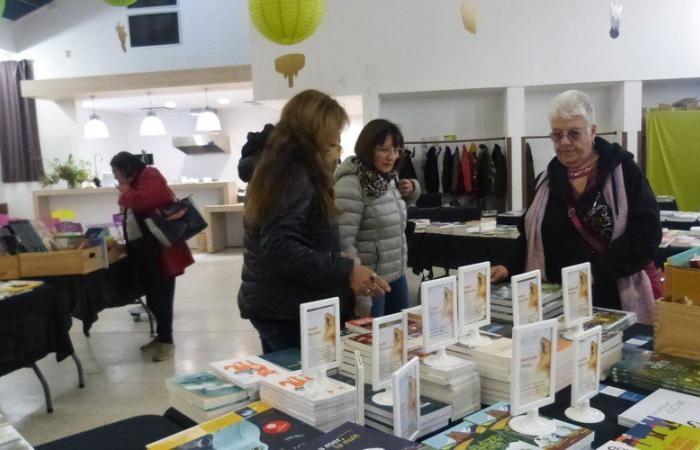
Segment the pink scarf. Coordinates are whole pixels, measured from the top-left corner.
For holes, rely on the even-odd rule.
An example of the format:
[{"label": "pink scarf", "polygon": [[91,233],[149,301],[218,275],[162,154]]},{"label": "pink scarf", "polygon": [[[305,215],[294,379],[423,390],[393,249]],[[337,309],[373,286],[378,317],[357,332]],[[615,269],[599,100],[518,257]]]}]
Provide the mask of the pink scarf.
[{"label": "pink scarf", "polygon": [[[545,170],[537,187],[535,197],[525,217],[525,232],[528,245],[525,270],[530,271],[539,269],[544,277],[545,271],[545,259],[541,231],[542,222],[549,196],[549,188],[547,172]],[[629,276],[617,279],[617,288],[623,310],[636,313],[638,322],[646,324],[653,324],[654,298],[651,284],[646,272],[642,270]],[[621,164],[615,168],[613,177],[608,176],[604,186],[604,195],[608,205],[614,205],[612,182],[614,178],[619,208],[613,208],[614,224],[612,240],[617,239],[625,232],[628,218],[628,206],[623,174]]]}]

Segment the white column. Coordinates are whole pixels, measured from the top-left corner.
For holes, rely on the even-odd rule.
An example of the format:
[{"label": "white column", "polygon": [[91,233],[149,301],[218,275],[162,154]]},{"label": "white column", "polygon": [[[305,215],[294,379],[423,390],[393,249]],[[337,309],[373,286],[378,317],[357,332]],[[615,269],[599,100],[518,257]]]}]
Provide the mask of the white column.
[{"label": "white column", "polygon": [[635,159],[638,160],[638,132],[641,131],[642,119],[642,81],[625,81],[623,87],[624,102],[623,131],[627,131],[627,150],[635,155]]},{"label": "white column", "polygon": [[521,138],[525,135],[525,89],[522,87],[510,87],[506,89],[504,106],[505,120],[505,135],[511,138],[511,173],[509,174],[511,182],[511,193],[510,191],[512,209],[517,210],[528,205],[523,205],[522,198],[523,193],[522,184],[522,165],[523,167]]},{"label": "white column", "polygon": [[365,124],[372,120],[380,117],[379,109],[379,96],[375,93],[368,90],[367,92],[362,95],[363,117],[363,121]]}]

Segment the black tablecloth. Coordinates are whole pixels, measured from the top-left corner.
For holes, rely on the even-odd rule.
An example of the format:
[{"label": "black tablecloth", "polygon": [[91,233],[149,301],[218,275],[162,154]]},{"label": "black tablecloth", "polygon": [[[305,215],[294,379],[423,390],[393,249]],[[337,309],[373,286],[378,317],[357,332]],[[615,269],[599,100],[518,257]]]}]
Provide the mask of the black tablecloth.
[{"label": "black tablecloth", "polygon": [[108,269],[100,270],[83,275],[77,275],[42,277],[38,278],[56,287],[62,300],[69,306],[69,310],[72,316],[82,321],[84,331],[87,332],[98,318],[98,313],[107,308],[122,306],[133,303],[144,293],[134,275],[133,266],[127,257],[110,264]]},{"label": "black tablecloth", "polygon": [[73,347],[68,333],[71,326],[71,319],[65,304],[53,286],[43,285],[30,292],[0,300],[0,376],[30,365],[50,353],[56,353],[56,361],[61,361],[73,353]]}]

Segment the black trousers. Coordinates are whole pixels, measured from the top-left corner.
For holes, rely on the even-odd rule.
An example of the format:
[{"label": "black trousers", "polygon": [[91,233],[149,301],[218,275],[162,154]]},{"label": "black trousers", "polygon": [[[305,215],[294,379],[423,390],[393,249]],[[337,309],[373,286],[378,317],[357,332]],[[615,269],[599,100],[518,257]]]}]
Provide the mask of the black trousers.
[{"label": "black trousers", "polygon": [[146,304],[153,313],[157,323],[156,328],[158,342],[173,343],[172,329],[175,285],[175,278],[163,276],[160,259],[160,247],[156,240],[145,237],[127,244],[127,253],[135,271],[135,277],[143,287],[146,295]]},{"label": "black trousers", "polygon": [[300,324],[298,320],[281,320],[267,319],[261,320],[255,319],[251,319],[251,323],[259,333],[264,355],[275,351],[284,350],[290,348],[300,348]]}]

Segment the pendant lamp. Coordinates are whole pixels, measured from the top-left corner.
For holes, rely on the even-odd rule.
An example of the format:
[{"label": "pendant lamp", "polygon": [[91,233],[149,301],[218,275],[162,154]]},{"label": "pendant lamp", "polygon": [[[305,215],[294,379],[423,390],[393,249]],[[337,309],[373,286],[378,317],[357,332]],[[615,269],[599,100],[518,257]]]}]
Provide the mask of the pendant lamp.
[{"label": "pendant lamp", "polygon": [[217,132],[221,131],[221,124],[220,120],[214,111],[209,107],[208,100],[208,89],[205,88],[206,106],[204,110],[198,117],[196,123],[196,131],[201,132]]},{"label": "pendant lamp", "polygon": [[158,136],[165,135],[165,129],[164,125],[162,121],[156,114],[152,109],[151,94],[152,93],[148,92],[149,106],[147,115],[142,121],[140,127],[140,136]]},{"label": "pendant lamp", "polygon": [[324,8],[324,0],[249,0],[249,12],[251,20],[255,27],[264,37],[273,42],[282,45],[293,45],[306,39],[316,31],[322,19]]},{"label": "pendant lamp", "polygon": [[92,113],[89,118],[88,122],[84,125],[84,138],[89,139],[102,139],[110,137],[108,128],[104,122],[100,118],[96,113],[94,107],[94,96],[91,96],[92,108]]}]

